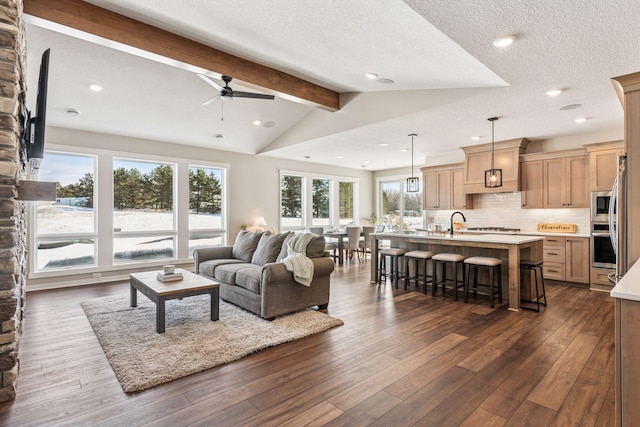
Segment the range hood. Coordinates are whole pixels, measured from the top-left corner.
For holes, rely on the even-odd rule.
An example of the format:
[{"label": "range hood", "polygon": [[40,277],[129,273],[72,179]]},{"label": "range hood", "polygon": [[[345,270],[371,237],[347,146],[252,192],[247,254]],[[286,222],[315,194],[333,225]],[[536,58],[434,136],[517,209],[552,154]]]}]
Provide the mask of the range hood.
[{"label": "range hood", "polygon": [[464,147],[460,147],[465,153],[464,178],[464,194],[476,194],[510,192],[515,192],[520,191],[521,187],[520,182],[520,155],[524,153],[530,141],[525,138],[515,139],[495,142],[495,147],[494,164],[496,169],[502,169],[502,187],[492,188],[485,188],[484,182],[485,170],[491,169],[491,143]]}]

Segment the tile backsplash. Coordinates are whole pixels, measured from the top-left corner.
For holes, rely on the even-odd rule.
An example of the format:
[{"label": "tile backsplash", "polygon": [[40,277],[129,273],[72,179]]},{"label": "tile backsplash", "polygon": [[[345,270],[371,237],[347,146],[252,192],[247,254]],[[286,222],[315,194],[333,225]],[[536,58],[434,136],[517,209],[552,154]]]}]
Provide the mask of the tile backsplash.
[{"label": "tile backsplash", "polygon": [[[473,196],[473,209],[461,210],[466,218],[465,227],[495,227],[518,228],[524,232],[529,231],[537,231],[538,223],[556,223],[577,224],[577,234],[589,235],[590,231],[590,210],[586,208],[552,209],[521,209],[521,192],[514,193],[477,194]],[[437,210],[433,211],[426,211],[426,217],[434,217],[434,223],[442,226],[447,230],[450,225],[450,217],[454,210]],[[460,217],[456,216],[455,220],[460,222]]]}]

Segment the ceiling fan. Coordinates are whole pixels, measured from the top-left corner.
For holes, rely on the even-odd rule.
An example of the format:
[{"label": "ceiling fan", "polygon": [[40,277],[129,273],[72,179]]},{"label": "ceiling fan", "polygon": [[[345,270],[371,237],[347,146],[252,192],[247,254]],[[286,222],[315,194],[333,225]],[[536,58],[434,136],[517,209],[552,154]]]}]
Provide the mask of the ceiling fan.
[{"label": "ceiling fan", "polygon": [[232,81],[232,77],[222,75],[221,78],[224,83],[224,87],[219,84],[204,74],[196,74],[207,83],[217,89],[220,93],[214,97],[204,102],[202,105],[207,105],[219,98],[225,100],[229,100],[235,98],[242,98],[265,99],[273,100],[275,96],[266,94],[236,91],[235,91],[228,85]]}]

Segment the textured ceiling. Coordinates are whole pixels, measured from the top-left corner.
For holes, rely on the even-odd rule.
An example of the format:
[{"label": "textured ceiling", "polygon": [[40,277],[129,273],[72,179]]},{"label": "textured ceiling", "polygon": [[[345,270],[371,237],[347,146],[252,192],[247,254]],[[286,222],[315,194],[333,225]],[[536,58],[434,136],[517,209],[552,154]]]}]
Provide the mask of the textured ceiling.
[{"label": "textured ceiling", "polygon": [[[148,138],[156,140],[375,170],[411,165],[411,155],[400,151],[410,146],[409,133],[416,132],[416,165],[426,158],[460,152],[459,146],[490,142],[491,130],[487,117],[496,116],[496,141],[522,137],[539,140],[592,134],[615,138],[622,137],[622,110],[609,78],[640,70],[640,32],[635,28],[640,19],[640,5],[635,1],[604,0],[580,1],[414,1],[410,0],[300,1],[271,0],[255,2],[136,0],[95,0],[88,2],[250,60],[281,70],[341,93],[342,109],[333,113],[278,98],[274,101],[239,99],[224,103],[224,122],[221,100],[204,107],[200,104],[216,94],[214,90],[191,72],[114,49],[109,43],[90,41],[47,28],[35,19],[27,27],[29,89],[35,87],[40,52],[52,47],[48,119],[49,125]],[[516,43],[504,49],[495,48],[491,43],[498,35],[517,34]],[[367,71],[395,81],[385,85],[363,76]],[[96,95],[85,88],[91,82],[101,83],[105,89]],[[565,88],[564,93],[553,99],[544,94],[551,88]],[[271,128],[250,124],[255,119],[276,122]],[[82,111],[78,118],[64,114],[67,107]],[[581,108],[560,112],[561,106],[578,103]],[[589,118],[580,126],[572,120],[579,116]],[[29,91],[28,104],[34,105],[34,90]],[[469,139],[475,134],[483,137],[477,143]],[[235,90],[253,90],[231,83]]]}]

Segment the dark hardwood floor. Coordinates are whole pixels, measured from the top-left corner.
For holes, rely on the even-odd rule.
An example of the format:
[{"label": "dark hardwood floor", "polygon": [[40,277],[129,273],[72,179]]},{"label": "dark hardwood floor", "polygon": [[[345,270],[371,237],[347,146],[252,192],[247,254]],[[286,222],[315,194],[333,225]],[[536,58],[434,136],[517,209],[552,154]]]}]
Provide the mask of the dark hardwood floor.
[{"label": "dark hardwood floor", "polygon": [[62,289],[28,294],[25,329],[20,346],[21,366],[16,400],[0,404],[0,425],[211,426],[366,426],[525,426],[606,426],[614,424],[614,303],[608,294],[576,287],[547,284],[548,307],[539,313],[529,311],[509,312],[504,305],[491,310],[485,298],[467,304],[439,295],[435,297],[415,291],[394,290],[389,283],[380,287],[369,283],[370,261],[338,267],[333,275],[329,313],[344,320],[345,325],[322,333],[253,354],[241,360],[135,394],[124,394],[79,304],[91,297],[128,292],[128,283]]}]

